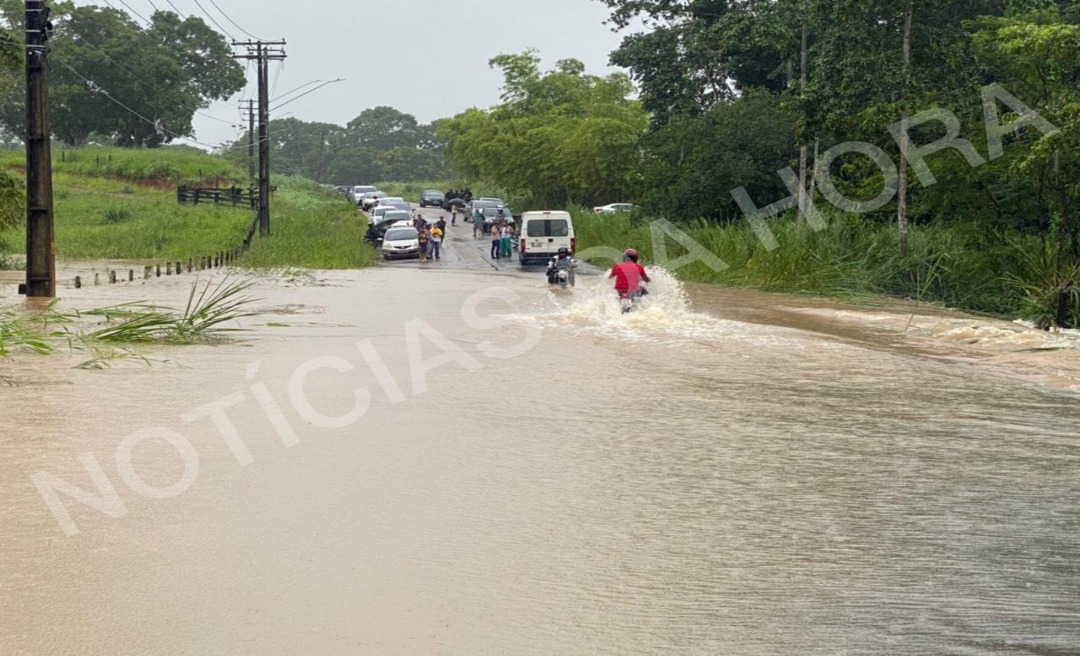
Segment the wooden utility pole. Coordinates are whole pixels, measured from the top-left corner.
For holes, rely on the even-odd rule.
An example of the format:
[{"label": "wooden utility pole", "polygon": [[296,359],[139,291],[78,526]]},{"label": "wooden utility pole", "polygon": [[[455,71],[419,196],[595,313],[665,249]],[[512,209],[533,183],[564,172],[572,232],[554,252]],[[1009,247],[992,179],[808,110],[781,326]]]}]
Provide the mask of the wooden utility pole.
[{"label": "wooden utility pole", "polygon": [[258,107],[259,123],[258,127],[259,165],[259,210],[258,219],[260,236],[267,238],[270,234],[270,156],[269,131],[269,82],[268,69],[269,61],[286,59],[286,55],[284,51],[285,41],[266,42],[261,41],[233,42],[233,47],[243,47],[247,49],[246,54],[233,56],[240,59],[255,60],[258,74]]},{"label": "wooden utility pole", "polygon": [[26,146],[27,164],[27,248],[26,283],[20,287],[20,293],[30,297],[51,298],[55,296],[56,281],[53,198],[52,187],[50,139],[48,109],[46,43],[51,25],[49,21],[49,10],[42,0],[26,0],[26,42],[27,122]]},{"label": "wooden utility pole", "polygon": [[248,120],[248,166],[249,180],[253,181],[255,178],[255,117],[254,100],[249,100],[245,101],[241,101],[241,111],[246,112],[246,116]]}]

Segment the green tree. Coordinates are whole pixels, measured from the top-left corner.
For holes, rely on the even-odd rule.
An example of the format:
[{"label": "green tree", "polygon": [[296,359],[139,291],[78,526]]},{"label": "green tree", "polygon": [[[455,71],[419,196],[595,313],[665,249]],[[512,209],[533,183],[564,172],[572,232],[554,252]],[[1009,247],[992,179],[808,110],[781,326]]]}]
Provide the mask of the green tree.
[{"label": "green tree", "polygon": [[447,143],[448,155],[464,178],[489,181],[500,187],[531,196],[535,203],[550,207],[571,201],[588,204],[635,197],[640,190],[640,141],[649,120],[640,103],[630,97],[634,89],[628,77],[621,74],[600,77],[586,74],[582,63],[575,60],[560,60],[551,71],[540,73],[538,55],[531,50],[520,54],[500,55],[489,62],[504,75],[503,102],[489,110],[471,109],[440,123],[436,135]]},{"label": "green tree", "polygon": [[[213,101],[229,97],[245,85],[243,69],[234,59],[225,39],[194,17],[182,20],[172,12],[154,12],[151,24],[144,29],[125,13],[112,8],[58,4],[53,9],[54,34],[50,42],[50,124],[56,138],[71,146],[84,145],[93,133],[104,135],[121,146],[157,146],[193,134],[192,120],[196,111]],[[0,117],[8,131],[22,132],[23,101],[17,90],[7,95]],[[21,26],[22,18],[9,1],[2,6],[7,20]]]}]

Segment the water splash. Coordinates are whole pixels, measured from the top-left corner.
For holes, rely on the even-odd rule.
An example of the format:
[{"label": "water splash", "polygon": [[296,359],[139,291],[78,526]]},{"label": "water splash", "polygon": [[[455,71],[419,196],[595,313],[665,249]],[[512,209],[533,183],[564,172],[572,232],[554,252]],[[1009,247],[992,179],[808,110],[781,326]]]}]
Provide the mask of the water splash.
[{"label": "water splash", "polygon": [[624,341],[674,345],[735,340],[760,345],[793,345],[794,340],[776,335],[774,331],[742,322],[726,320],[695,311],[682,283],[666,270],[659,267],[646,267],[651,282],[647,284],[649,294],[643,298],[632,312],[623,314],[611,281],[604,277],[595,281],[578,276],[577,287],[572,290],[550,290],[545,300],[534,313],[513,315],[507,319],[554,329],[559,329]]}]

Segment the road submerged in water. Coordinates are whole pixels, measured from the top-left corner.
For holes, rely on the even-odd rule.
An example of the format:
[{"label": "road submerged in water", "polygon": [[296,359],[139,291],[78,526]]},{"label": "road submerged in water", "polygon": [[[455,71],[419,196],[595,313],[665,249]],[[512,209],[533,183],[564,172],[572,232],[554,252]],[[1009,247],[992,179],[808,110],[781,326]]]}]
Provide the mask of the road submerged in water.
[{"label": "road submerged in water", "polygon": [[[1077,338],[895,301],[870,306],[680,284],[659,270],[649,306],[623,317],[605,279],[586,271],[575,290],[549,290],[541,271],[485,262],[487,245],[458,222],[440,263],[395,262],[369,271],[317,272],[255,278],[260,315],[243,320],[247,333],[230,345],[139,349],[152,363],[120,359],[106,372],[71,369],[86,355],[17,356],[3,363],[0,481],[0,643],[5,654],[793,654],[1074,654],[1080,625],[1078,433],[1080,366]],[[182,306],[193,278],[188,275],[62,291],[62,306],[87,308],[140,300]],[[0,305],[18,302],[11,278],[1,278]],[[85,264],[65,268],[65,279],[109,266]]]}]

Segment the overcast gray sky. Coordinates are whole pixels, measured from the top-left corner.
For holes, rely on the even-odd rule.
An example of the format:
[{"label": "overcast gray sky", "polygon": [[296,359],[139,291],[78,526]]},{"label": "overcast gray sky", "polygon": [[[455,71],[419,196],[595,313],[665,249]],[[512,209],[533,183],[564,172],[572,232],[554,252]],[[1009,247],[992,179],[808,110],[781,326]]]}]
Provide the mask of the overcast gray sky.
[{"label": "overcast gray sky", "polygon": [[[345,124],[366,108],[387,105],[416,116],[421,122],[451,116],[471,106],[487,107],[498,102],[501,76],[486,65],[492,56],[537,48],[547,69],[558,59],[575,58],[584,62],[589,73],[609,73],[608,54],[622,39],[601,22],[608,16],[605,5],[595,0],[409,0],[304,0],[91,0],[77,4],[109,6],[149,17],[155,7],[173,12],[170,3],[185,16],[195,14],[214,27],[206,12],[232,37],[241,40],[252,38],[240,28],[265,40],[286,39],[288,59],[282,64],[271,63],[270,76],[277,96],[313,80],[347,80],[323,88],[282,108],[277,116],[291,112],[297,119]],[[254,68],[248,68],[249,88],[229,101],[216,103],[194,119],[198,141],[214,145],[238,138],[238,100],[255,96]]]}]

